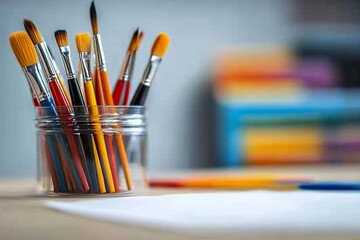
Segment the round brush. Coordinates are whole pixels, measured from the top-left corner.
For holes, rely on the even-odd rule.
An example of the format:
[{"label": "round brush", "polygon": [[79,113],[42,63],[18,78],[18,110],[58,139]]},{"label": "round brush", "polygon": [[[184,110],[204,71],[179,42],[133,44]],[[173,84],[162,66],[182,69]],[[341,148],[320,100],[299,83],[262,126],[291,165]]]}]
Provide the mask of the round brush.
[{"label": "round brush", "polygon": [[140,45],[143,36],[143,32],[139,32],[139,29],[135,29],[137,30],[134,32],[126,54],[124,62],[122,67],[115,87],[113,93],[113,99],[115,104],[120,105],[127,105],[128,103],[131,86],[131,81],[133,74],[134,67],[136,58],[136,53]]},{"label": "round brush", "polygon": [[145,104],[151,83],[155,76],[160,64],[166,53],[170,42],[170,37],[165,33],[160,33],[153,44],[149,61],[146,68],[144,72],[140,83],[131,101],[130,105],[139,105],[143,106]]},{"label": "round brush", "polygon": [[[106,184],[108,191],[112,193],[116,191],[113,175],[112,169],[110,163],[106,146],[104,136],[102,132],[97,105],[93,83],[92,84],[91,70],[87,62],[88,55],[90,55],[91,47],[91,39],[89,33],[81,33],[76,35],[76,42],[82,68],[82,72],[85,84],[85,90],[86,100],[89,107],[90,117],[93,123],[91,125],[94,131],[94,139],[93,144],[95,152],[95,161],[98,177],[100,192],[105,192],[105,186],[104,177],[106,180]],[[99,158],[102,162],[104,169],[104,175],[102,172],[100,163]],[[101,156],[97,158],[97,152]],[[97,145],[95,147],[94,141]]]},{"label": "round brush", "polygon": [[[95,5],[93,0],[90,9],[90,13],[91,23],[93,34],[94,48],[96,60],[96,69],[95,73],[96,83],[96,93],[102,92],[105,99],[105,104],[109,106],[113,106],[114,102],[112,97],[110,83],[102,45],[97,18],[97,15]],[[116,133],[115,138],[120,157],[121,162],[128,190],[132,190],[132,184],[129,166],[128,165],[128,159],[125,147],[122,136],[118,133]],[[111,160],[113,155],[112,143],[108,138],[108,144]],[[113,166],[113,172],[116,168],[116,165]],[[101,105],[100,101],[98,105]],[[98,93],[96,96],[98,97]]]}]

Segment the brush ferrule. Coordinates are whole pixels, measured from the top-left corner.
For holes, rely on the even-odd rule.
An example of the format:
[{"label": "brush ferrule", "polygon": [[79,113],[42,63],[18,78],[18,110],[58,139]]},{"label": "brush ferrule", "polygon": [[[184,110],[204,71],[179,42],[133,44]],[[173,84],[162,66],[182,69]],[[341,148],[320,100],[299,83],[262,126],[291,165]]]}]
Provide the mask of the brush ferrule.
[{"label": "brush ferrule", "polygon": [[61,55],[62,59],[65,69],[66,74],[68,79],[72,79],[76,78],[75,72],[73,66],[71,59],[71,55],[70,48],[69,46],[65,46],[63,47],[59,47],[59,48]]},{"label": "brush ferrule", "polygon": [[119,79],[123,80],[124,81],[130,81],[132,77],[135,63],[136,55],[135,51],[134,53],[128,52],[126,56],[125,60],[119,75]]},{"label": "brush ferrule", "polygon": [[95,55],[96,61],[96,66],[98,69],[99,70],[104,71],[108,70],[106,68],[106,63],[103,49],[102,45],[101,36],[98,34],[97,34],[93,36],[94,46]]},{"label": "brush ferrule", "polygon": [[86,53],[80,53],[80,61],[82,72],[83,77],[84,81],[92,81],[91,72],[91,68],[89,63],[88,58],[85,54]]},{"label": "brush ferrule", "polygon": [[33,64],[35,65],[30,65],[23,68],[23,70],[25,74],[33,93],[39,101],[49,98],[50,95],[46,84],[46,81],[40,71],[40,65],[38,64]]},{"label": "brush ferrule", "polygon": [[56,68],[54,67],[54,63],[52,59],[51,55],[45,42],[43,42],[36,45],[35,46],[37,53],[39,57],[42,68],[46,76],[49,80],[52,79],[56,78]]},{"label": "brush ferrule", "polygon": [[91,53],[89,52],[80,52],[79,54],[80,64],[81,66],[81,59],[84,59],[87,66],[87,70],[88,68],[90,71],[91,67]]},{"label": "brush ferrule", "polygon": [[149,62],[144,72],[141,82],[143,85],[150,86],[151,83],[155,76],[162,59],[162,58],[158,56],[152,55],[150,58]]},{"label": "brush ferrule", "polygon": [[60,75],[60,71],[59,68],[58,68],[56,63],[54,59],[52,57],[52,63],[54,67],[55,71],[57,75]]}]

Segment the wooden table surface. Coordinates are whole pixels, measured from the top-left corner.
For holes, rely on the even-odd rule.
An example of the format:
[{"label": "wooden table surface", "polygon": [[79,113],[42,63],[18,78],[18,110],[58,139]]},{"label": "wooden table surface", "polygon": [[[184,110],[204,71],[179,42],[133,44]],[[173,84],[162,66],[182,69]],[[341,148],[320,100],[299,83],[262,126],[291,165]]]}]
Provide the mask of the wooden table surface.
[{"label": "wooden table surface", "polygon": [[[37,240],[48,239],[119,239],[123,240],[140,239],[206,239],[251,239],[277,239],[281,238],[290,239],[360,239],[360,236],[353,233],[341,233],[335,234],[313,233],[295,234],[278,232],[268,233],[262,233],[260,228],[257,232],[240,233],[216,233],[196,232],[198,233],[164,231],[130,225],[110,223],[81,217],[59,212],[45,208],[44,203],[49,200],[62,201],[76,201],[80,198],[59,198],[40,196],[34,195],[35,182],[28,180],[19,181],[3,180],[0,183],[0,239],[35,239]],[[210,174],[235,174],[240,173],[244,175],[256,173],[284,173],[299,177],[306,176],[318,179],[331,180],[360,180],[360,165],[348,165],[344,166],[336,166],[324,167],[318,166],[296,167],[283,167],[279,168],[271,167],[260,167],[235,170],[209,170],[189,171],[181,173],[155,173],[151,176],[160,176],[165,177],[168,175],[175,176],[200,176]],[[144,195],[157,195],[173,193],[195,192],[204,191],[192,189],[183,190],[169,189],[148,189],[143,192]]]}]

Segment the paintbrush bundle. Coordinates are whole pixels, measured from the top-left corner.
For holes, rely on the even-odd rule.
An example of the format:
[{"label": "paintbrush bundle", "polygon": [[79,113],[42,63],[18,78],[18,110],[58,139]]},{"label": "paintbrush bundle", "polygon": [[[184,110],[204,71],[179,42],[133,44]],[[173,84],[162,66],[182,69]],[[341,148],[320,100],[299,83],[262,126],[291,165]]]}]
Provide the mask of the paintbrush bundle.
[{"label": "paintbrush bundle", "polygon": [[[59,30],[55,32],[55,38],[66,75],[65,81],[60,72],[38,27],[31,20],[25,19],[24,23],[25,31],[12,33],[9,38],[11,47],[27,79],[37,113],[38,141],[40,165],[44,166],[42,171],[43,181],[46,190],[58,193],[113,193],[125,190],[132,190],[137,180],[141,182],[144,177],[138,177],[139,173],[144,171],[133,163],[138,162],[143,167],[145,152],[146,133],[144,113],[144,106],[150,87],[161,61],[166,53],[170,40],[169,36],[164,33],[159,34],[155,41],[151,50],[150,58],[138,87],[131,101],[130,106],[126,107],[130,99],[131,85],[134,70],[136,55],[143,37],[143,32],[138,29],[132,35],[120,73],[113,91],[111,89],[96,10],[94,1],[90,8],[90,17],[93,36],[86,32],[77,34],[75,39],[79,58],[78,64],[79,70],[75,70],[72,60],[68,34],[66,30]],[[95,58],[94,71],[92,71],[92,45]]]}]

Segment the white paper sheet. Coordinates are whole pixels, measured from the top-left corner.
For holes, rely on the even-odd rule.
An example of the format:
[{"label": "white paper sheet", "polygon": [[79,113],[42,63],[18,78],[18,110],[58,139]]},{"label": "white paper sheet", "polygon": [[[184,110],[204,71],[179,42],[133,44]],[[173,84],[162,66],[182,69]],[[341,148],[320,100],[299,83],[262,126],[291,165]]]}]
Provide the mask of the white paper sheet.
[{"label": "white paper sheet", "polygon": [[116,222],[159,228],[178,230],[249,231],[262,232],[266,231],[297,232],[351,232],[360,233],[360,193],[338,192],[333,193],[325,192],[300,191],[282,192],[254,191],[243,191],[241,192],[228,192],[168,195],[102,199],[98,200],[87,200],[75,202],[65,202],[51,201],[46,204],[49,208],[93,218]]}]

